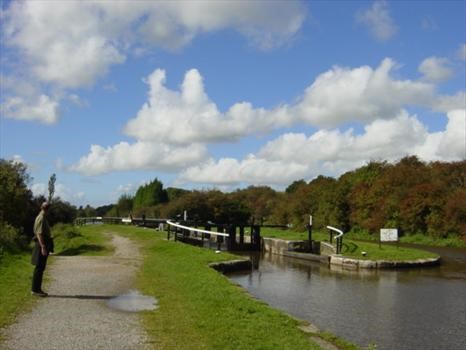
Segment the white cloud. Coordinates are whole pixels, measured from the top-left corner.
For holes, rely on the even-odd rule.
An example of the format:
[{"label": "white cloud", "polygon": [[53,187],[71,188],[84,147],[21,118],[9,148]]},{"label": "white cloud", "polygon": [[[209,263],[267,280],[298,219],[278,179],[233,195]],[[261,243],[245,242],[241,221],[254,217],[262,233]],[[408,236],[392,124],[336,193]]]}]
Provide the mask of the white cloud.
[{"label": "white cloud", "polygon": [[171,91],[164,86],[166,77],[164,70],[156,69],[146,81],[150,88],[148,100],[142,107],[135,118],[129,121],[125,127],[125,133],[140,140],[161,140],[173,144],[188,144],[192,142],[201,142],[205,143],[237,140],[244,135],[261,130],[265,132],[278,125],[282,126],[289,123],[290,116],[286,113],[285,108],[279,108],[269,111],[262,109],[254,109],[250,103],[244,102],[235,104],[224,114],[219,111],[216,105],[212,102],[204,91],[203,80],[199,72],[194,69],[187,72],[181,87],[181,91]]},{"label": "white cloud", "polygon": [[328,174],[336,176],[360,166],[371,160],[382,160],[395,161],[405,156],[414,154],[427,161],[436,160],[452,161],[464,159],[466,155],[466,113],[464,109],[448,112],[448,124],[443,132],[429,133],[426,127],[414,116],[410,116],[404,111],[391,120],[376,120],[366,126],[363,133],[359,136],[351,129],[344,132],[337,130],[320,130],[308,137],[301,133],[291,133],[285,134],[268,143],[254,155],[250,155],[244,160],[225,158],[215,161],[211,159],[207,162],[187,169],[180,174],[178,182],[183,183],[190,182],[229,185],[235,185],[240,183],[285,185],[299,178],[310,179],[320,174]]},{"label": "white cloud", "polygon": [[458,50],[458,51],[457,55],[460,60],[466,61],[466,44],[461,44]]},{"label": "white cloud", "polygon": [[420,157],[426,160],[454,161],[466,159],[466,109],[451,110],[447,115],[448,121],[445,131],[436,132],[428,135],[426,141],[415,150]]},{"label": "white cloud", "polygon": [[268,49],[282,45],[290,40],[299,30],[305,18],[304,5],[298,1],[277,2],[197,1],[124,1],[112,2],[92,0],[86,1],[12,1],[2,12],[2,40],[9,50],[4,53],[12,57],[8,61],[11,75],[16,75],[16,81],[31,81],[36,86],[34,95],[24,89],[2,86],[2,110],[8,117],[26,120],[36,120],[50,124],[58,121],[60,100],[43,91],[52,89],[60,95],[68,95],[67,90],[93,86],[98,79],[106,75],[112,66],[122,64],[130,54],[156,47],[179,49],[193,40],[197,35],[207,32],[225,29],[233,29],[244,35],[259,48]]},{"label": "white cloud", "polygon": [[371,33],[377,40],[384,41],[391,39],[397,32],[398,28],[391,17],[389,12],[388,5],[387,1],[375,1],[372,6],[372,7],[364,11],[358,12],[356,15],[356,20],[364,25],[368,28]]},{"label": "white cloud", "polygon": [[146,142],[138,142],[131,144],[123,141],[118,144],[107,148],[97,145],[92,145],[89,154],[83,157],[75,164],[70,166],[68,170],[77,172],[84,175],[99,175],[114,171],[122,171],[146,169],[155,169],[165,171],[174,171],[197,163],[204,160],[206,156],[206,149],[204,145],[196,144],[189,145],[188,147],[173,147],[166,144]]},{"label": "white cloud", "polygon": [[46,184],[42,183],[35,183],[30,186],[31,191],[33,192],[34,196],[38,196],[40,195],[47,196],[48,194],[48,187]]},{"label": "white cloud", "polygon": [[462,109],[466,109],[466,91],[460,91],[454,95],[448,96],[436,96],[432,102],[432,106],[433,110],[444,113],[447,113],[452,110]]},{"label": "white cloud", "polygon": [[422,61],[418,68],[419,72],[421,72],[426,80],[434,82],[440,82],[445,81],[452,77],[454,71],[450,67],[450,61],[446,58],[442,58],[431,56],[433,57],[429,57]]},{"label": "white cloud", "polygon": [[[126,134],[137,139],[132,145],[124,142],[111,147],[92,146],[89,154],[68,169],[88,175],[95,175],[113,171],[135,169],[177,170],[206,160],[208,143],[233,142],[252,134],[264,134],[272,130],[303,123],[318,127],[329,128],[352,122],[366,123],[366,137],[357,137],[349,131],[343,134],[337,130],[322,130],[313,135],[310,141],[322,147],[322,138],[328,140],[320,151],[309,157],[321,156],[315,161],[326,162],[338,161],[345,164],[356,165],[371,157],[393,159],[418,144],[409,144],[405,141],[391,142],[401,137],[411,141],[414,135],[426,133],[424,126],[415,123],[402,112],[405,106],[418,106],[432,108],[438,111],[447,111],[464,107],[464,92],[452,96],[440,96],[436,94],[434,85],[429,83],[395,79],[390,75],[396,64],[390,59],[385,59],[376,69],[366,66],[352,69],[336,67],[318,76],[313,84],[309,86],[295,104],[290,105],[284,104],[272,109],[256,108],[248,102],[235,103],[223,114],[205,92],[202,75],[194,69],[187,72],[178,92],[165,87],[165,71],[157,69],[144,80],[149,85],[148,100],[140,109],[136,117],[128,121],[124,129]],[[246,177],[246,170],[261,166],[277,169],[285,158],[273,158],[270,154],[265,160],[279,163],[263,163],[263,155],[275,152],[278,156],[285,151],[273,146],[273,152],[268,152],[268,145],[257,156],[235,164],[236,170],[227,171],[223,179],[214,182],[219,184],[223,181],[233,182]],[[182,176],[199,180],[207,178],[203,171],[204,166],[218,174],[222,173],[216,164],[211,162],[203,166],[189,170]],[[391,147],[386,147],[380,138],[371,130],[377,130],[388,135]],[[289,156],[306,153],[298,141]],[[304,172],[303,168],[288,164],[288,170],[294,174]],[[348,161],[352,152],[362,156],[354,161]],[[225,158],[220,165],[222,169],[233,162]],[[255,183],[260,178],[253,173],[247,177]],[[345,159],[335,159],[340,154],[345,154],[350,152]],[[409,133],[401,134],[398,128]],[[334,142],[328,143],[331,138]]]},{"label": "white cloud", "polygon": [[300,29],[305,17],[303,5],[297,1],[280,2],[184,1],[127,1],[117,2],[95,1],[34,1],[12,2],[3,13],[4,21],[2,27],[6,44],[19,51],[37,79],[44,82],[51,82],[62,88],[74,88],[93,85],[96,79],[106,74],[112,65],[124,63],[128,53],[133,49],[150,46],[176,49],[188,44],[195,36],[201,33],[229,28],[236,30],[247,36],[259,46],[265,48],[282,44],[291,38]]},{"label": "white cloud", "polygon": [[34,120],[49,124],[53,124],[59,119],[60,113],[58,100],[55,100],[49,96],[43,94],[38,96],[15,96],[6,98],[0,105],[1,114],[6,117],[22,120]]},{"label": "white cloud", "polygon": [[226,112],[222,113],[204,91],[203,78],[197,70],[193,69],[187,72],[181,85],[180,91],[174,91],[165,87],[166,76],[165,71],[157,69],[145,80],[149,87],[148,99],[134,118],[127,123],[124,130],[127,135],[146,141],[158,140],[174,144],[188,144],[192,142],[230,142],[253,133],[266,133],[272,130],[302,122],[315,126],[333,127],[346,122],[369,122],[378,118],[391,118],[407,105],[430,105],[435,95],[434,85],[428,83],[392,79],[391,74],[396,62],[386,58],[376,69],[366,66],[353,69],[336,67],[318,76],[312,85],[308,87],[297,103],[290,105],[280,105],[272,109],[256,108],[248,102],[239,102],[231,106]]},{"label": "white cloud", "polygon": [[390,118],[397,115],[404,106],[411,105],[425,106],[430,104],[436,90],[432,84],[407,80],[397,80],[391,77],[391,72],[397,66],[393,60],[386,57],[376,69],[366,66],[352,69],[337,67],[318,76],[312,85],[306,89],[301,102],[296,105],[294,110],[303,120],[313,125],[328,127],[333,127],[343,123],[352,121],[369,122],[378,118]]},{"label": "white cloud", "polygon": [[120,194],[134,194],[137,189],[139,186],[132,183],[127,183],[129,184],[120,185],[117,187],[116,192]]},{"label": "white cloud", "polygon": [[13,2],[5,12],[5,20],[4,28],[6,35],[6,44],[22,51],[25,55],[24,60],[28,62],[36,78],[42,81],[55,83],[59,86],[67,88],[73,88],[92,85],[96,78],[105,74],[110,65],[124,62],[125,58],[104,30],[105,21],[101,18],[106,18],[92,2],[83,2],[73,1],[59,2],[27,1],[25,2]]},{"label": "white cloud", "polygon": [[222,158],[216,162],[212,159],[204,163],[189,168],[182,172],[177,180],[177,183],[192,182],[196,183],[220,185],[236,185],[244,182],[249,184],[262,185],[277,185],[290,182],[298,178],[304,177],[308,172],[308,166],[290,161],[271,161],[250,155],[247,158],[241,161],[231,158]]}]

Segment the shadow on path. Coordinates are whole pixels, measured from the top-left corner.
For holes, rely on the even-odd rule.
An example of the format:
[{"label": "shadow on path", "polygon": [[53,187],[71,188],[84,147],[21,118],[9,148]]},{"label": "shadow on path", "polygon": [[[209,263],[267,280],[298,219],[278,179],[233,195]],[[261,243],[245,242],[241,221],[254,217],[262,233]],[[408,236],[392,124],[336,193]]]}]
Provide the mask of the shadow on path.
[{"label": "shadow on path", "polygon": [[116,296],[108,296],[88,295],[58,295],[50,294],[49,293],[48,298],[54,298],[69,299],[73,299],[92,300],[108,300],[115,297]]}]

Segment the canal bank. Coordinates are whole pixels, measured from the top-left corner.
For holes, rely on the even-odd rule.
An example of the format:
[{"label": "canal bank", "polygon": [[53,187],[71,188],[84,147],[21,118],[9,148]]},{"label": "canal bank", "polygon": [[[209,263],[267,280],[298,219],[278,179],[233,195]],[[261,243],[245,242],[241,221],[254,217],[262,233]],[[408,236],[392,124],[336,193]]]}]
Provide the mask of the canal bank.
[{"label": "canal bank", "polygon": [[346,257],[340,254],[335,254],[335,249],[332,245],[325,242],[313,242],[312,251],[315,253],[305,252],[309,249],[307,241],[293,241],[274,238],[263,238],[263,247],[264,251],[274,254],[285,256],[291,258],[301,259],[311,261],[316,261],[325,264],[338,266],[349,269],[386,269],[407,268],[433,266],[440,264],[440,256],[435,257],[409,260],[399,260],[379,259],[375,260],[365,259],[358,259],[351,257]]}]

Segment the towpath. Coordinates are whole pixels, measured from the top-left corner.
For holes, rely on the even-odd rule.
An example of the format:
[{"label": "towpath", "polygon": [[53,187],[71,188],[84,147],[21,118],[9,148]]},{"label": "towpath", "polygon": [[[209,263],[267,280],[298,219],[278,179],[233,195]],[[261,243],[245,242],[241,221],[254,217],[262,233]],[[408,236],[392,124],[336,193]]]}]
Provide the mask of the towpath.
[{"label": "towpath", "polygon": [[109,308],[106,303],[108,299],[125,293],[134,287],[134,278],[141,263],[141,257],[137,246],[129,239],[111,234],[111,242],[115,248],[114,255],[106,257],[90,257],[84,256],[62,257],[51,257],[50,264],[47,269],[49,280],[44,289],[49,293],[49,297],[38,300],[32,310],[19,316],[16,323],[3,330],[4,343],[0,345],[1,349],[17,350],[58,349],[62,350],[75,349],[148,349],[152,348],[149,338],[140,323],[138,314],[119,311]]}]

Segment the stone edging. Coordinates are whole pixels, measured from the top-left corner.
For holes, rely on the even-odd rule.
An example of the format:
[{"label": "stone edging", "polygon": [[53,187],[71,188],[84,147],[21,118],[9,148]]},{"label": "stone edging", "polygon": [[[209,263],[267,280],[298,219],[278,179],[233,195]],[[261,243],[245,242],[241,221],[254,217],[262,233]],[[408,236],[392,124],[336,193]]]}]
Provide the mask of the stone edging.
[{"label": "stone edging", "polygon": [[329,261],[331,265],[340,266],[347,268],[356,269],[360,268],[369,269],[385,269],[400,268],[413,267],[428,266],[432,266],[440,264],[440,257],[423,259],[409,260],[396,261],[388,260],[368,260],[349,258],[343,256],[335,255],[331,255]]},{"label": "stone edging", "polygon": [[332,265],[350,269],[387,269],[413,267],[429,266],[440,265],[440,257],[412,260],[397,261],[387,260],[369,260],[350,258],[339,255],[333,254],[330,249],[331,245],[325,242],[321,242],[321,251],[327,253],[319,255],[296,251],[296,249],[302,249],[303,241],[290,241],[273,238],[263,238],[264,245],[264,249],[270,253],[295,258],[318,261]]}]

